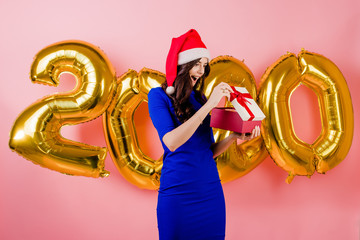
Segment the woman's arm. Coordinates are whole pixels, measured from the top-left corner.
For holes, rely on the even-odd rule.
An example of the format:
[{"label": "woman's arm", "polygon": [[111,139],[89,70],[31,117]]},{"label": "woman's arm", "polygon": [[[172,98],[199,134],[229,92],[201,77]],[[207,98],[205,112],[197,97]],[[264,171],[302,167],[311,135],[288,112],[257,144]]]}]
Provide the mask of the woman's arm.
[{"label": "woman's arm", "polygon": [[194,133],[204,119],[212,108],[208,105],[206,104],[198,110],[193,116],[184,123],[179,126],[173,130],[165,134],[163,138],[163,141],[170,151],[174,151],[179,147],[185,143]]},{"label": "woman's arm", "polygon": [[230,86],[226,83],[222,82],[215,87],[208,101],[189,119],[187,121],[171,131],[165,134],[162,139],[164,143],[170,151],[175,151],[179,147],[185,143],[194,133],[199,126],[207,115],[213,108],[217,106],[222,97],[226,96],[226,97],[230,98],[230,92],[234,92],[233,91]]},{"label": "woman's arm", "polygon": [[221,154],[238,138],[242,140],[250,140],[260,135],[260,129],[257,125],[252,131],[251,135],[250,136],[246,136],[243,132],[243,134],[237,133],[232,133],[227,137],[221,141],[216,143],[213,143],[211,147],[211,149],[213,153],[213,158],[215,158]]}]

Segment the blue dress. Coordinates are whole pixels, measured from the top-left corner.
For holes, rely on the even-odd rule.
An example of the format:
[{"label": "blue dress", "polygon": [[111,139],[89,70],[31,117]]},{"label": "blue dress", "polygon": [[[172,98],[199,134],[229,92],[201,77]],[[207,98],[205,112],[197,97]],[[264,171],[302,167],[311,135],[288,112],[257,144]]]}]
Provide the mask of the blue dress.
[{"label": "blue dress", "polygon": [[[148,104],[150,116],[159,136],[164,149],[163,162],[163,166],[160,179],[160,186],[158,196],[157,213],[159,236],[160,240],[173,240],[177,239],[192,240],[197,239],[216,240],[225,238],[225,202],[222,188],[217,169],[210,146],[214,141],[213,133],[210,124],[210,116],[208,115],[189,140],[173,152],[170,151],[162,141],[163,136],[168,132],[174,129],[181,124],[178,120],[174,112],[174,108],[170,98],[166,94],[161,87],[151,89],[148,95]],[[190,97],[190,102],[197,111],[202,105],[196,99],[193,91]]]}]

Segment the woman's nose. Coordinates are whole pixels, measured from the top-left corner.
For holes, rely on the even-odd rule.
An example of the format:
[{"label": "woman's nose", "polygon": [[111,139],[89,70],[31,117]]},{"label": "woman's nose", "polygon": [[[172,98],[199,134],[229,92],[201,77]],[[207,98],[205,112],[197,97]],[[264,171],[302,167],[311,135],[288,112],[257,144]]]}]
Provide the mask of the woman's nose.
[{"label": "woman's nose", "polygon": [[200,66],[202,67],[199,67],[198,72],[199,73],[203,74],[204,72],[204,67]]}]

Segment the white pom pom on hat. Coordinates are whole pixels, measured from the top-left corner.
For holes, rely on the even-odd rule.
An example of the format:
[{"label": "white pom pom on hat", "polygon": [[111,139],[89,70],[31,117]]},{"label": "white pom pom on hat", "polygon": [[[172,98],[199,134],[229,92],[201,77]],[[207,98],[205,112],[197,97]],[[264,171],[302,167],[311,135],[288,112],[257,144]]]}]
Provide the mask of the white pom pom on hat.
[{"label": "white pom pom on hat", "polygon": [[168,95],[172,95],[175,91],[175,90],[174,86],[169,86],[166,88],[166,92]]},{"label": "white pom pom on hat", "polygon": [[171,46],[167,57],[166,64],[166,77],[168,88],[167,86],[166,92],[169,96],[175,92],[175,88],[173,87],[174,81],[177,75],[177,66],[187,63],[200,58],[205,57],[210,61],[210,54],[204,43],[202,41],[199,34],[195,29],[191,29],[186,33],[176,38],[172,38]]}]

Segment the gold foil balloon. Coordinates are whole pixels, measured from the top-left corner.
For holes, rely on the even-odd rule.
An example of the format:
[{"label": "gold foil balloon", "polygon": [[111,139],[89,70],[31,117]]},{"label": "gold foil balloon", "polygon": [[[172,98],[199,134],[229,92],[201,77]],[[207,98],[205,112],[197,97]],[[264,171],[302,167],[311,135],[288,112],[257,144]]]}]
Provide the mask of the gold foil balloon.
[{"label": "gold foil balloon", "polygon": [[62,126],[77,124],[91,120],[102,115],[110,103],[116,88],[116,77],[114,69],[109,61],[99,48],[88,43],[80,41],[65,41],[50,45],[39,52],[36,56],[31,67],[31,80],[35,83],[40,83],[57,86],[61,74],[66,72],[74,75],[77,81],[76,87],[70,92],[48,96],[41,99],[31,105],[17,118],[11,131],[9,144],[10,148],[27,159],[42,166],[65,174],[98,177],[108,176],[108,172],[104,168],[104,161],[106,154],[106,148],[92,146],[66,139],[61,136],[59,131]]},{"label": "gold foil balloon", "polygon": [[[261,136],[245,142],[238,145],[235,141],[224,153],[217,157],[217,166],[222,183],[229,182],[246,174],[252,170],[262,162],[268,155]],[[252,97],[256,100],[256,85],[253,74],[243,62],[229,56],[219,56],[210,62],[211,71],[205,82],[205,93],[206,97],[210,96],[213,89],[216,86],[221,82],[225,82],[233,86],[239,86],[244,87],[248,90]],[[225,130],[217,129],[213,129],[215,140],[216,142],[220,141],[229,135],[232,132]]]},{"label": "gold foil balloon", "polygon": [[[262,78],[262,83],[259,96],[259,100],[260,106],[267,117],[264,121],[262,127],[262,131],[266,147],[275,163],[289,173],[286,183],[290,183],[295,175],[302,175],[311,176],[315,170],[320,173],[324,173],[333,168],[343,160],[347,154],[351,145],[353,134],[353,113],[351,97],[344,77],[334,63],[319,54],[312,53],[302,50],[298,57],[290,53],[281,57],[278,61],[268,68]],[[294,131],[290,110],[290,105],[289,101],[292,93],[298,87],[300,83],[313,90],[316,94],[318,99],[322,125],[322,130],[319,136],[314,143],[309,144],[300,140]]]},{"label": "gold foil balloon", "polygon": [[[110,154],[115,164],[122,175],[131,183],[141,188],[150,189],[158,189],[160,174],[162,166],[162,157],[158,160],[152,159],[144,154],[139,147],[138,136],[134,122],[134,113],[141,103],[147,102],[147,95],[151,88],[159,86],[165,79],[165,75],[159,72],[148,69],[143,69],[138,74],[135,70],[130,70],[118,79],[118,83],[117,92],[114,100],[104,116],[104,125],[107,143],[108,143]],[[157,134],[155,137],[158,138]]]}]

